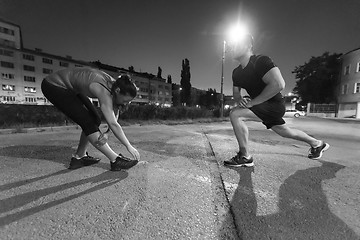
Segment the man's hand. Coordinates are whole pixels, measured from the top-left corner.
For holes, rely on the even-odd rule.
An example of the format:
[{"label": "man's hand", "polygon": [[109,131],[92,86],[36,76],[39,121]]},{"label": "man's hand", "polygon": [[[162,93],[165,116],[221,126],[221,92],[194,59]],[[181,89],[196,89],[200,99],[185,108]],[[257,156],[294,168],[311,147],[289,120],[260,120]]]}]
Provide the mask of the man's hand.
[{"label": "man's hand", "polygon": [[239,102],[238,107],[245,108],[251,108],[253,106],[251,102],[251,98],[246,96],[242,98],[241,99]]}]

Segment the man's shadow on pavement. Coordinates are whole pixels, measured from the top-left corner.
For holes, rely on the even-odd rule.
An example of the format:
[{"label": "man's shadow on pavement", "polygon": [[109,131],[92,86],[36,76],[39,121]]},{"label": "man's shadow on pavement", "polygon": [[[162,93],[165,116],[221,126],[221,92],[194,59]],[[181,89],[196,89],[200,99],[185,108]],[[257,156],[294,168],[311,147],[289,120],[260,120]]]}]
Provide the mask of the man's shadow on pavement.
[{"label": "man's shadow on pavement", "polygon": [[[59,185],[17,195],[0,200],[0,215],[24,206],[41,198],[52,194],[86,184],[91,183],[96,185],[81,192],[56,200],[27,209],[15,213],[11,213],[0,218],[0,227],[19,220],[23,218],[55,206],[82,196],[105,188],[120,182],[128,176],[128,172],[111,172],[107,171],[95,176],[79,180],[73,182],[69,182]],[[0,156],[24,158],[34,158],[42,160],[47,160],[62,163],[68,163],[69,159],[63,155],[74,150],[72,148],[64,146],[43,146],[25,145],[23,146],[13,146],[2,148],[0,150]],[[65,169],[46,175],[10,183],[0,186],[0,191],[3,191],[18,187],[48,178],[70,172],[72,170]]]},{"label": "man's shadow on pavement", "polygon": [[235,223],[240,239],[292,239],[296,238],[303,239],[325,239],[329,237],[332,239],[359,239],[355,232],[344,223],[340,218],[333,214],[329,208],[326,196],[323,191],[321,184],[323,180],[334,179],[337,172],[345,167],[335,163],[320,161],[323,165],[303,170],[299,170],[284,181],[279,190],[279,195],[278,212],[274,214],[263,216],[256,216],[257,210],[257,203],[251,175],[255,168],[243,168],[237,169],[240,179],[236,190],[230,203],[232,212],[227,214],[227,218],[235,218]]}]

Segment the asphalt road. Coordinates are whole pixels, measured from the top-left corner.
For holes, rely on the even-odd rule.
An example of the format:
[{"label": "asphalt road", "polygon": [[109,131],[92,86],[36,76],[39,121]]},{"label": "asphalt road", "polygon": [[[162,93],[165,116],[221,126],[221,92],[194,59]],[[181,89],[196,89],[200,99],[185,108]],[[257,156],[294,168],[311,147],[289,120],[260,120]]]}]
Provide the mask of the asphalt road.
[{"label": "asphalt road", "polygon": [[[66,169],[71,154],[76,147],[80,131],[74,128],[49,131],[0,135],[0,239],[199,239],[360,239],[360,165],[359,160],[360,124],[356,122],[344,123],[328,120],[302,118],[286,120],[289,125],[306,131],[310,134],[327,141],[331,146],[319,162],[307,158],[308,147],[304,143],[282,138],[265,128],[259,122],[248,122],[250,131],[250,148],[255,160],[255,167],[235,169],[224,167],[222,161],[233,156],[238,148],[229,122],[207,124],[130,126],[123,128],[129,139],[139,150],[142,158],[139,164],[126,172],[109,172],[109,162],[93,148],[89,149],[90,154],[104,159],[98,165],[70,171]],[[109,143],[115,150],[129,156],[123,147],[112,136]]]}]

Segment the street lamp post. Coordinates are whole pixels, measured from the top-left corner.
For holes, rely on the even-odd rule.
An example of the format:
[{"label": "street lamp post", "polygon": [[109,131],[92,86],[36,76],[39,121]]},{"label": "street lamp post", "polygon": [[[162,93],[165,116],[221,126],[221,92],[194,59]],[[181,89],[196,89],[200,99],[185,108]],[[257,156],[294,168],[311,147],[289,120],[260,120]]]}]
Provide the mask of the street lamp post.
[{"label": "street lamp post", "polygon": [[221,92],[220,101],[221,105],[220,110],[220,115],[221,119],[223,117],[224,107],[224,101],[223,90],[224,74],[225,55],[226,49],[226,41],[224,40],[223,44],[223,48],[222,63],[221,80]]},{"label": "street lamp post", "polygon": [[[249,34],[245,25],[238,23],[231,28],[229,32],[229,38],[230,44],[238,43],[242,41],[247,34]],[[220,113],[220,117],[223,117],[224,112],[224,97],[223,92],[224,72],[225,59],[226,49],[226,42],[224,39],[223,46],[222,64],[221,79],[221,96],[220,100],[221,102]]]}]

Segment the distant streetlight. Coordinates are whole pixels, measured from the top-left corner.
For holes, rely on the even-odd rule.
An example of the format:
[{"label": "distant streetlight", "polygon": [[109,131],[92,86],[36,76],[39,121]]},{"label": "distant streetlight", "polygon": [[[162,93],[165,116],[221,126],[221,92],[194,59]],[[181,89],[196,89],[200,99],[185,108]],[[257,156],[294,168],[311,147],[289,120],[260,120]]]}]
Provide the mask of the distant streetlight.
[{"label": "distant streetlight", "polygon": [[[231,45],[232,44],[236,44],[244,40],[245,36],[249,35],[249,32],[246,26],[242,24],[238,23],[229,29],[228,36]],[[221,105],[220,110],[220,117],[223,117],[224,107],[223,85],[224,79],[224,67],[225,63],[226,47],[226,42],[224,39],[223,44],[222,62],[221,75],[221,92],[220,101]]]}]

